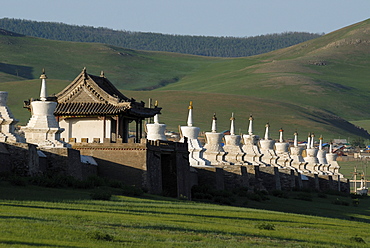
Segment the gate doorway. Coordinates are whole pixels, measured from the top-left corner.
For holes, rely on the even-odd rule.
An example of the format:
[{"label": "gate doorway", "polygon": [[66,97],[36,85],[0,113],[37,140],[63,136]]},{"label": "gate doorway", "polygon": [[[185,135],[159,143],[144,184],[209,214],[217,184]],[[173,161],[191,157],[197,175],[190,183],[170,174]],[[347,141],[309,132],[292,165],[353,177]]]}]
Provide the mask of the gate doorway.
[{"label": "gate doorway", "polygon": [[161,161],[162,183],[162,193],[164,196],[177,198],[176,197],[178,196],[177,181],[177,176],[176,159],[174,155],[175,154],[161,154]]}]

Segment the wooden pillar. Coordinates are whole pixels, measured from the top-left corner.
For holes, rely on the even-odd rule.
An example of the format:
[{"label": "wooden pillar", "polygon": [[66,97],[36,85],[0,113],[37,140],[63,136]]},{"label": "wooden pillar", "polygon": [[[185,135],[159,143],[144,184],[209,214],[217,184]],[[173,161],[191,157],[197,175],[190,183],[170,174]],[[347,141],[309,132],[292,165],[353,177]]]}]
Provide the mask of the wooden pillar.
[{"label": "wooden pillar", "polygon": [[128,119],[123,117],[122,119],[124,120],[122,120],[123,126],[122,137],[123,143],[128,143],[129,129],[129,121]]},{"label": "wooden pillar", "polygon": [[120,119],[118,115],[116,117],[116,142],[119,137],[119,125],[120,127],[119,123]]},{"label": "wooden pillar", "polygon": [[140,127],[139,134],[139,142],[141,142],[142,134],[143,122],[142,124],[143,119],[140,119],[139,124],[139,129]]},{"label": "wooden pillar", "polygon": [[119,123],[119,137],[123,139],[124,138],[123,134],[124,130],[123,132],[124,128],[124,119],[126,119],[122,116],[120,116]]},{"label": "wooden pillar", "polygon": [[135,141],[137,143],[139,143],[139,123],[138,119],[135,119],[136,126],[136,130]]},{"label": "wooden pillar", "polygon": [[103,116],[103,140],[102,143],[106,137],[106,116]]}]

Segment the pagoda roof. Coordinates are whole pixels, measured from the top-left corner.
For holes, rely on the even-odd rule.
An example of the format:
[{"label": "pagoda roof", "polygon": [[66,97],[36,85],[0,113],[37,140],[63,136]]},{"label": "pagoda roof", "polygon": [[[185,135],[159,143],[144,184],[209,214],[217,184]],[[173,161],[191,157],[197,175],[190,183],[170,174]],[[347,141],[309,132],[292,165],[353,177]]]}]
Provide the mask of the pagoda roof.
[{"label": "pagoda roof", "polygon": [[129,98],[124,95],[105,77],[103,73],[99,76],[91,75],[87,73],[85,67],[80,74],[64,89],[56,95],[58,105],[54,112],[55,115],[60,116],[92,115],[112,115],[123,114],[129,117],[138,117],[145,118],[152,117],[160,112],[161,108],[147,108],[144,106],[144,102],[136,102],[134,98]]}]

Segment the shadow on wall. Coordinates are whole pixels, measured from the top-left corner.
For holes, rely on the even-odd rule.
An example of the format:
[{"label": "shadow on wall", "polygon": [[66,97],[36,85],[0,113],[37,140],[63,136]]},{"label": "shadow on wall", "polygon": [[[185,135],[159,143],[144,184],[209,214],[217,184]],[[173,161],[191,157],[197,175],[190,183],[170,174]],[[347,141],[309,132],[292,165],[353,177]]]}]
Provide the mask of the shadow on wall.
[{"label": "shadow on wall", "polygon": [[0,63],[0,72],[2,72],[19,77],[21,77],[25,79],[34,79],[34,76],[32,75],[33,69],[32,67],[26,66],[17,65],[2,63]]},{"label": "shadow on wall", "polygon": [[89,164],[82,163],[79,151],[68,148],[60,148],[38,149],[36,145],[25,143],[15,143],[11,144],[7,143],[0,143],[0,172],[9,172],[19,176],[28,176],[51,175],[71,176],[79,180],[83,180],[93,175],[97,175],[97,166]]}]

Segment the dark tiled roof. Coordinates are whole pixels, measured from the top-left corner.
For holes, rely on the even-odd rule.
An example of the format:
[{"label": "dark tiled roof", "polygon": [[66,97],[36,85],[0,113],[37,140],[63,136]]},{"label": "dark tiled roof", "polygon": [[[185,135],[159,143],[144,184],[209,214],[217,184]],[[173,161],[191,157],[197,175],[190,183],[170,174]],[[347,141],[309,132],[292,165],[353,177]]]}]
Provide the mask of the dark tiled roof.
[{"label": "dark tiled roof", "polygon": [[109,115],[122,114],[129,117],[135,117],[145,118],[152,117],[156,114],[160,113],[161,108],[147,108],[144,106],[144,102],[137,102],[133,99],[130,99],[123,95],[103,74],[100,76],[96,76],[86,73],[85,67],[82,72],[77,76],[73,82],[66,87],[66,88],[56,95],[58,104],[54,114],[58,116],[90,115]]},{"label": "dark tiled roof", "polygon": [[99,76],[88,74],[88,75],[99,87],[110,95],[112,96],[116,96],[121,100],[128,101],[129,99],[120,92],[107,78]]},{"label": "dark tiled roof", "polygon": [[97,114],[95,115],[106,114],[117,114],[125,110],[125,107],[114,106],[114,105],[103,103],[59,103],[56,108],[54,112],[54,114],[59,115],[92,115]]}]

